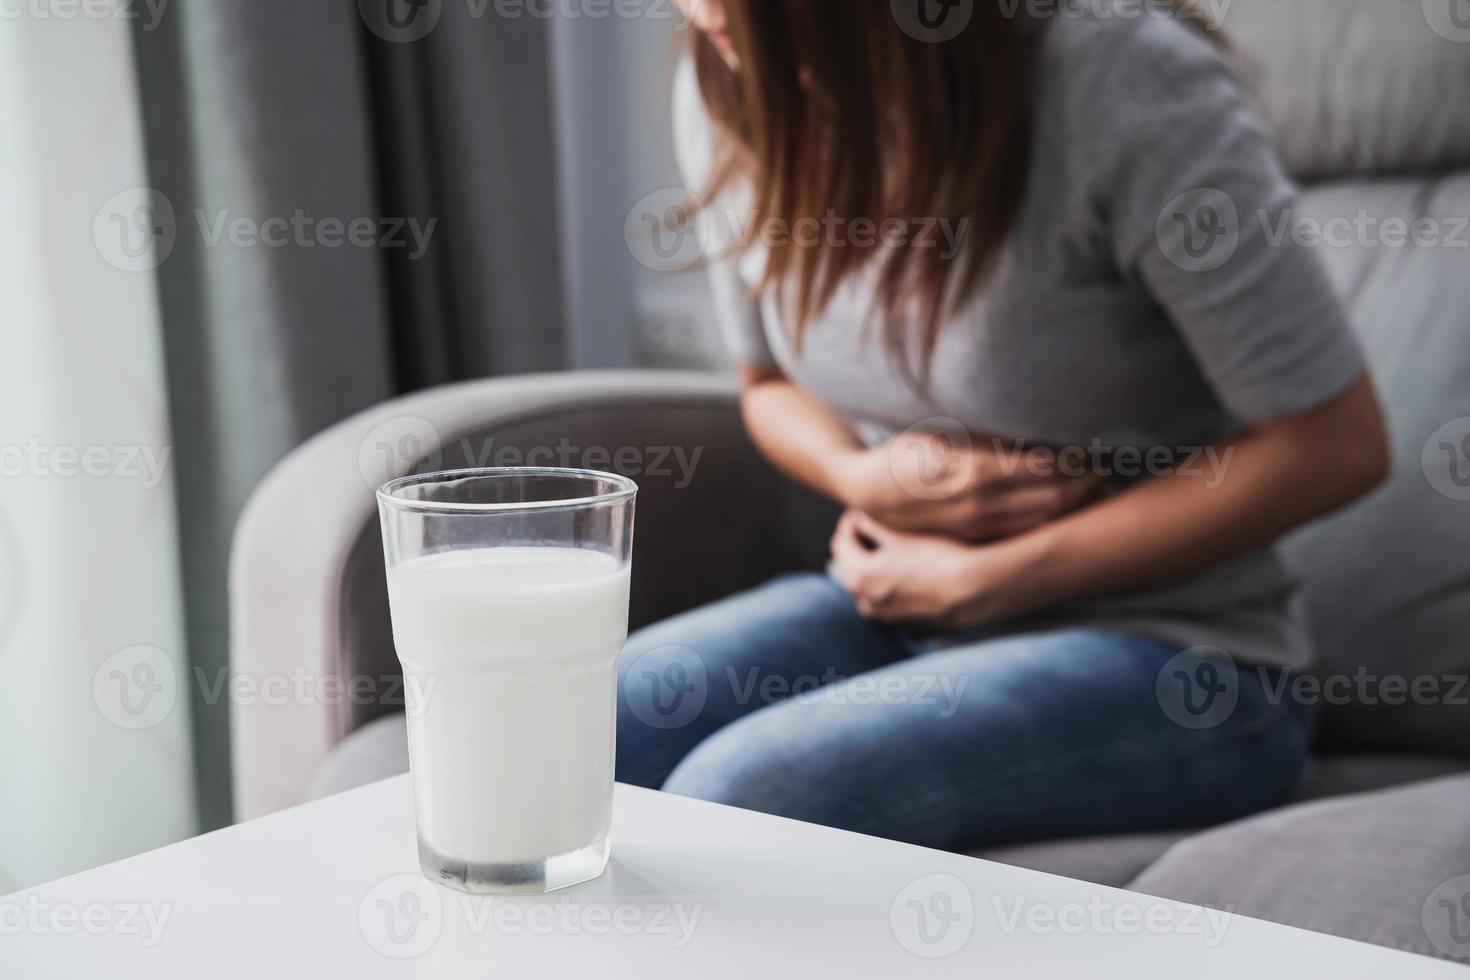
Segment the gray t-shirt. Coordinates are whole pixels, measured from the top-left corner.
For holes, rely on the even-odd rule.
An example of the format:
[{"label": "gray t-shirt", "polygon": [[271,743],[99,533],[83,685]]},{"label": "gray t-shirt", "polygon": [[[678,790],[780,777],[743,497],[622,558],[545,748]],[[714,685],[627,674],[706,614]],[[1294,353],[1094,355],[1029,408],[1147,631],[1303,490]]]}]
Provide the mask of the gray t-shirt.
[{"label": "gray t-shirt", "polygon": [[[764,263],[761,248],[710,265],[721,328],[737,361],[779,365],[792,380],[838,410],[871,445],[935,416],[950,419],[972,433],[1058,448],[1107,459],[1118,476],[1140,476],[1168,462],[1218,469],[1227,459],[1189,456],[1238,432],[1243,421],[1265,421],[1298,415],[1342,393],[1364,370],[1363,358],[1338,299],[1315,255],[1278,231],[1296,196],[1227,56],[1193,27],[1166,17],[1089,12],[1070,10],[1043,23],[1035,72],[1033,153],[1026,193],[1007,254],[982,294],[942,328],[927,394],[905,381],[869,324],[874,292],[867,276],[855,276],[808,327],[801,356],[795,353],[777,300],[746,298]],[[1042,622],[1129,630],[1186,645],[1218,645],[1243,662],[1300,667],[1311,659],[1310,643],[1294,610],[1292,577],[1274,550],[1266,549],[1162,589],[1107,598],[1048,612]],[[712,131],[688,63],[678,73],[675,96],[677,142],[686,179],[699,189],[710,169]],[[706,216],[710,255],[717,255],[747,223],[748,188],[736,188]]]}]

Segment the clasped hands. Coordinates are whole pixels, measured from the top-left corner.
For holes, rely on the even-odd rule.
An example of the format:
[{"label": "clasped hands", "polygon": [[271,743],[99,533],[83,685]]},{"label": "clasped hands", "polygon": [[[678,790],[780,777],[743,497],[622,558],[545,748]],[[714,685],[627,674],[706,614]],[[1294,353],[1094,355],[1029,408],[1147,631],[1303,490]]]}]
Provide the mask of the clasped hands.
[{"label": "clasped hands", "polygon": [[973,446],[939,433],[906,433],[885,445],[846,453],[830,462],[830,482],[847,508],[830,540],[834,573],[865,617],[884,622],[917,621],[954,626],[991,622],[1015,617],[1046,603],[1039,566],[1047,560],[1044,549],[1026,546],[1027,534],[1083,506],[1099,496],[1106,482],[1099,474],[1066,475],[1045,464],[1046,456],[995,446]]}]

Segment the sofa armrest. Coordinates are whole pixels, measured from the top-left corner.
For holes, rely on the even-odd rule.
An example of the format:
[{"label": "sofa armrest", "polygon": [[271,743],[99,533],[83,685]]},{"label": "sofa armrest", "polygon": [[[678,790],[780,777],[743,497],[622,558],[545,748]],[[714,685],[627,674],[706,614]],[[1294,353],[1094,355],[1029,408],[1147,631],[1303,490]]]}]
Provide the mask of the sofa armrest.
[{"label": "sofa armrest", "polygon": [[231,668],[237,692],[231,714],[236,815],[245,820],[303,801],[318,767],[335,744],[362,723],[402,707],[398,668],[392,647],[374,489],[383,482],[409,473],[492,465],[557,465],[619,471],[640,483],[631,619],[635,627],[751,585],[785,570],[820,565],[834,511],[767,467],[743,433],[734,380],[715,374],[626,371],[515,377],[444,387],[387,402],[328,429],[289,454],[255,490],[236,529],[230,570]]}]

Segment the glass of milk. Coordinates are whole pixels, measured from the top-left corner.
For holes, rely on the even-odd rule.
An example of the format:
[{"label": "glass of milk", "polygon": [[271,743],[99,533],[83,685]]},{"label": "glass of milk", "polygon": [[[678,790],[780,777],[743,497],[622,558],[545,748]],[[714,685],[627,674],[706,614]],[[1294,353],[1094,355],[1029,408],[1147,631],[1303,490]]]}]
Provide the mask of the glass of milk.
[{"label": "glass of milk", "polygon": [[463,471],[410,477],[389,483],[378,492],[394,640],[404,673],[410,755],[421,868],[433,880],[465,891],[541,893],[597,878],[607,866],[613,782],[616,659],[626,638],[636,485],[623,477],[590,471],[526,468]]}]

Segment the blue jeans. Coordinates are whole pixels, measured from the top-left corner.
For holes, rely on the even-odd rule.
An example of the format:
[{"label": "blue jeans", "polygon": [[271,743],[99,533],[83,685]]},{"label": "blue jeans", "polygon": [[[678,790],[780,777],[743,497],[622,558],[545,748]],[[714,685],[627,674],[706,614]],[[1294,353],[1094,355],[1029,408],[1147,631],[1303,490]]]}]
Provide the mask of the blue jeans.
[{"label": "blue jeans", "polygon": [[[1136,832],[1208,825],[1253,813],[1283,800],[1298,780],[1310,742],[1307,711],[1291,698],[1271,698],[1276,672],[1242,669],[1228,676],[1234,696],[1205,712],[1223,675],[1192,652],[1143,637],[1085,629],[1021,632],[976,639],[973,635],[923,636],[865,620],[839,585],[824,575],[794,575],[644,629],[631,636],[619,663],[617,773],[624,782],[887,838],[954,850],[1073,835]],[[1195,675],[1205,687],[1189,690]]]}]

